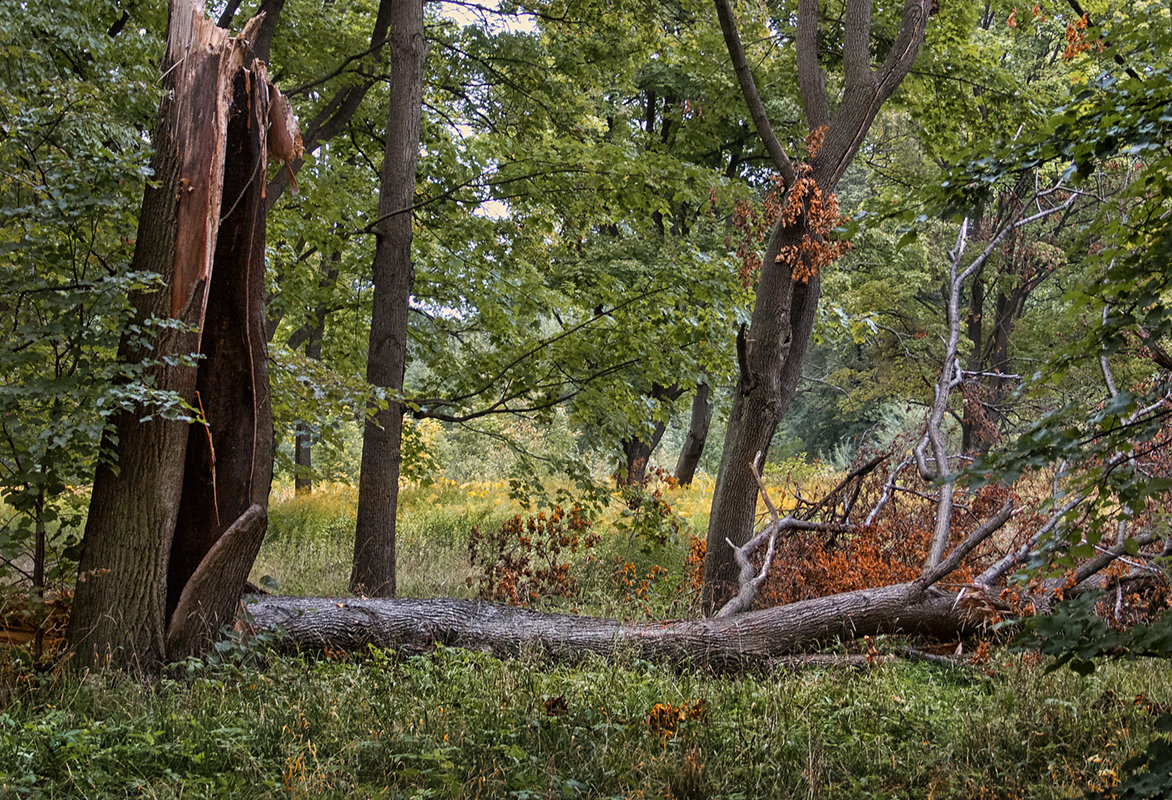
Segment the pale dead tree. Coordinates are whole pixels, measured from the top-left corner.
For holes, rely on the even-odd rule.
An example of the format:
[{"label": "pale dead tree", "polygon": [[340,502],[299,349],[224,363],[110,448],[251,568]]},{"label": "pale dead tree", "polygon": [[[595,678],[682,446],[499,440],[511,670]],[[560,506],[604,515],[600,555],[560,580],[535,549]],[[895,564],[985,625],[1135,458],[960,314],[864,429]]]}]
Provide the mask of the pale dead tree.
[{"label": "pale dead tree", "polygon": [[[955,486],[953,481],[946,480],[951,473],[948,448],[943,426],[951,397],[962,384],[963,378],[958,352],[960,337],[960,299],[963,286],[997,250],[1006,237],[1015,230],[1065,210],[1076,200],[1077,193],[1067,191],[1060,202],[1044,205],[1048,198],[1059,195],[1063,188],[1060,180],[1049,188],[1037,191],[1013,213],[991,237],[983,250],[966,265],[962,267],[968,243],[969,218],[962,221],[955,245],[949,255],[949,278],[945,312],[947,329],[944,359],[939,378],[935,386],[934,400],[923,435],[913,452],[919,475],[929,483],[944,481],[940,489],[933,536],[924,567],[925,573],[933,569],[940,563],[952,529]],[[1025,214],[1031,208],[1037,209],[1033,214]]]}]

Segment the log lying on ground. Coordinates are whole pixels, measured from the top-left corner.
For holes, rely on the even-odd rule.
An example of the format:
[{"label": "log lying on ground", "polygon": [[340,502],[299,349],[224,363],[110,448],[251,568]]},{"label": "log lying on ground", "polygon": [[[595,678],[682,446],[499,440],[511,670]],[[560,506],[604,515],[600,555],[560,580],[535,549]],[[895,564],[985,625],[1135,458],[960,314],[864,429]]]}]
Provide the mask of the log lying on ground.
[{"label": "log lying on ground", "polygon": [[537,612],[514,607],[454,599],[349,599],[249,595],[244,602],[251,626],[257,631],[280,630],[280,646],[308,651],[333,650],[354,651],[372,645],[421,653],[439,645],[486,651],[505,657],[534,649],[560,658],[633,652],[645,658],[716,666],[766,663],[781,656],[814,649],[839,639],[899,632],[948,637],[976,629],[982,621],[964,611],[952,594],[914,582],[846,593],[727,617],[654,622],[635,622]]}]

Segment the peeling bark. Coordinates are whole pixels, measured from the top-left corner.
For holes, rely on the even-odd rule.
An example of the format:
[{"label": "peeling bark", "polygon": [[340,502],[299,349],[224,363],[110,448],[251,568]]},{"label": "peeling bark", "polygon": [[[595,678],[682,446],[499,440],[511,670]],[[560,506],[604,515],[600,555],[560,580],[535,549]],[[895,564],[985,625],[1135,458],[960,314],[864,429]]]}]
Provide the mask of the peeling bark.
[{"label": "peeling bark", "polygon": [[[131,297],[137,315],[119,347],[122,360],[146,363],[155,388],[172,392],[203,416],[200,424],[160,417],[159,410],[144,405],[122,414],[104,440],[93,490],[67,640],[80,668],[112,664],[148,672],[168,657],[167,622],[176,606],[187,608],[171,640],[186,653],[206,645],[219,626],[234,619],[240,593],[263,531],[271,473],[271,426],[263,304],[266,135],[270,86],[263,64],[254,58],[251,43],[264,19],[254,17],[235,38],[209,21],[196,0],[173,0],[163,67],[165,91],[154,139],[154,182],[145,191],[133,267],[162,276],[164,286]],[[229,569],[200,568],[217,548],[236,554]],[[222,539],[246,515],[250,535]],[[194,616],[204,621],[202,627],[187,624]]]}]

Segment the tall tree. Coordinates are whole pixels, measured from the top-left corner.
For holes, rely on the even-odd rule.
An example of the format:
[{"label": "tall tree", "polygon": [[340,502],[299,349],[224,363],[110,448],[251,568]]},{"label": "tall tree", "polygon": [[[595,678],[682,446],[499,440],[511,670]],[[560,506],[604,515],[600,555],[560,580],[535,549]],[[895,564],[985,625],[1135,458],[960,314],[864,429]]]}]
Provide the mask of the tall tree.
[{"label": "tall tree", "polygon": [[709,522],[704,578],[710,606],[736,584],[737,568],[733,548],[747,541],[753,529],[758,488],[752,470],[759,454],[767,452],[775,430],[795,394],[820,295],[820,269],[837,254],[827,235],[839,223],[833,192],[863,142],[874,118],[908,73],[923,42],[931,9],[930,0],[906,0],[886,57],[877,69],[872,67],[872,0],[846,0],[841,20],[843,87],[833,112],[827,78],[819,59],[825,29],[820,0],[799,0],[794,35],[801,103],[810,132],[805,160],[795,165],[775,134],[755,82],[728,0],[715,0],[728,51],[758,133],[764,141],[784,190],[781,212],[765,250],[750,324],[741,328],[737,338],[739,372]]},{"label": "tall tree", "polygon": [[392,4],[390,19],[391,72],[384,158],[381,173],[373,273],[375,290],[369,341],[367,376],[369,383],[387,390],[380,405],[369,409],[364,431],[354,560],[350,583],[353,592],[373,596],[395,595],[395,534],[404,404],[402,394],[407,356],[407,331],[410,300],[415,274],[411,251],[416,175],[419,156],[425,59],[427,51],[422,0],[400,0]]}]

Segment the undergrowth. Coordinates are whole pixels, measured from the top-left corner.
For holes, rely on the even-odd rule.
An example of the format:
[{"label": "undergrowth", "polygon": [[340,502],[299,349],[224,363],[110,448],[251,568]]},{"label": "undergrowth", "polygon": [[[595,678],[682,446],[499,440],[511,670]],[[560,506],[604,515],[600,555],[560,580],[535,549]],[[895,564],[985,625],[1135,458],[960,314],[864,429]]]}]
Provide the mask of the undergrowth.
[{"label": "undergrowth", "polygon": [[[1009,654],[979,642],[980,659],[967,669],[877,659],[871,668],[719,675],[622,657],[556,664],[534,654],[505,662],[481,653],[441,649],[418,657],[374,650],[297,658],[224,642],[207,659],[182,661],[151,686],[114,674],[77,676],[36,670],[27,659],[0,658],[0,797],[29,798],[496,798],[1073,798],[1118,785],[1126,761],[1150,746],[1157,718],[1172,706],[1172,673],[1156,661],[1108,663],[1088,678],[1043,671],[1037,653]],[[442,481],[403,489],[398,533],[400,589],[405,596],[469,597],[489,591],[497,601],[611,616],[658,619],[696,615],[710,483],[681,489],[659,474],[643,491],[617,491],[611,509],[593,519],[521,507],[506,499],[504,485]],[[304,496],[276,495],[269,531],[252,580],[270,576],[284,594],[345,595],[351,560],[356,490],[337,484]],[[780,600],[843,589],[852,580],[901,579],[910,562],[906,551],[924,537],[922,520],[912,513],[903,524],[832,542],[791,539],[784,555],[794,569],[765,588]],[[794,506],[783,485],[771,491],[784,511]],[[865,645],[877,653],[897,646],[882,639]]]},{"label": "undergrowth", "polygon": [[862,672],[822,671],[797,674],[714,675],[626,658],[559,664],[528,656],[506,662],[480,653],[441,649],[419,657],[376,651],[317,660],[266,655],[253,664],[185,662],[152,687],[115,675],[75,678],[17,674],[0,713],[0,796],[21,798],[210,797],[291,798],[415,797],[458,798],[793,798],[1066,798],[1115,783],[1120,763],[1142,746],[1150,732],[1153,705],[1172,702],[1172,675],[1147,663],[1113,664],[1086,681],[1064,672],[1045,675],[1027,657],[998,655],[985,671],[959,671],[892,662]]}]

